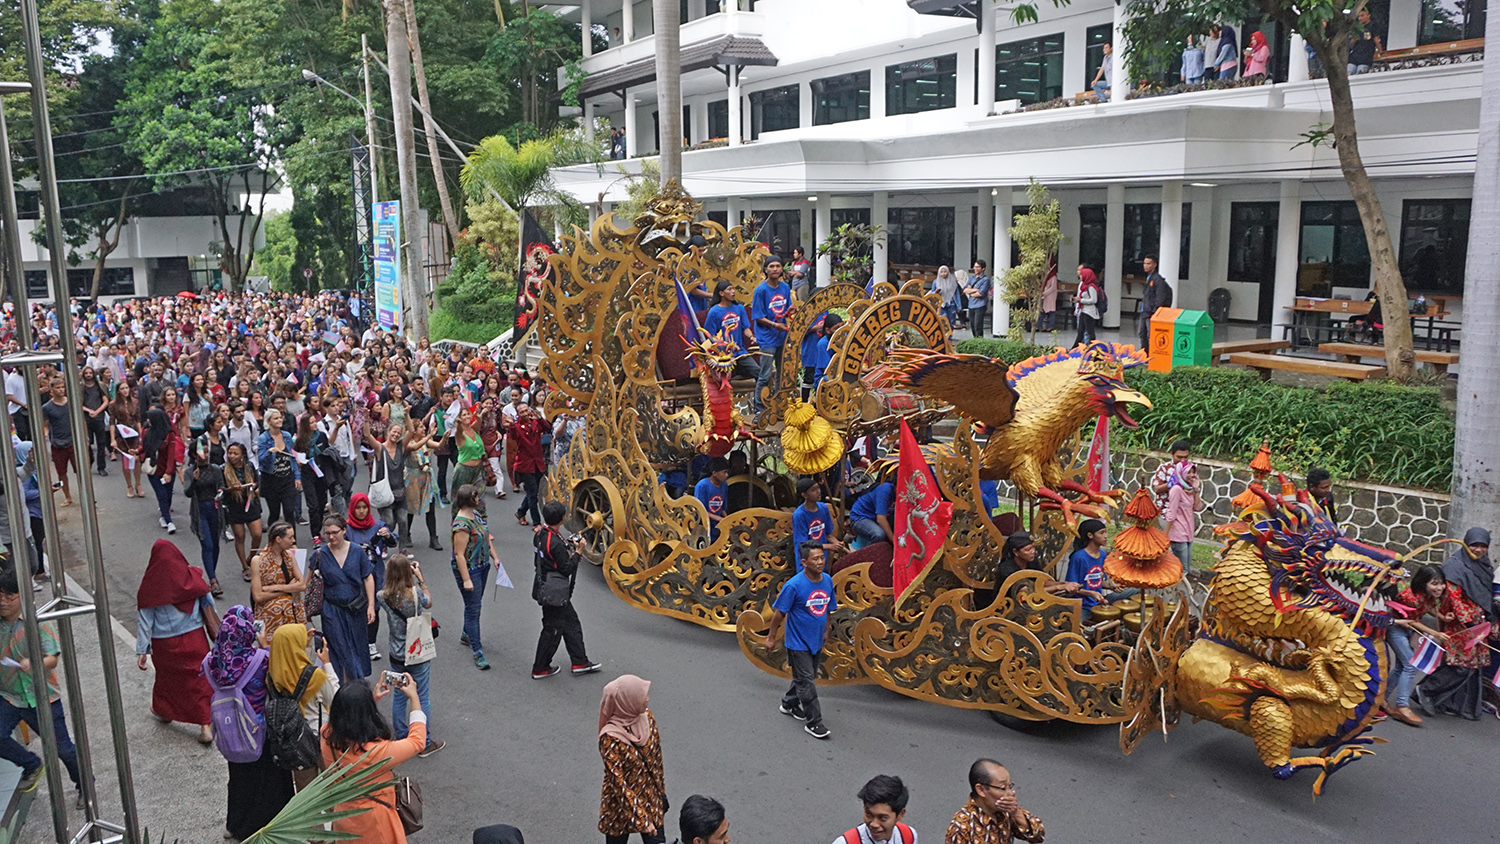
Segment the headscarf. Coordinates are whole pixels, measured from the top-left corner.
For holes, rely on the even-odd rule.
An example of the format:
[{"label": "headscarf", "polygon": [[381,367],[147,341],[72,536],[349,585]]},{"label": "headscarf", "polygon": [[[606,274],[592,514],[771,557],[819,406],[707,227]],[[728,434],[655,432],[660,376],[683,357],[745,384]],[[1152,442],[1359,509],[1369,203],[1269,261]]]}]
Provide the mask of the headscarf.
[{"label": "headscarf", "polygon": [[216,641],[210,653],[208,669],[211,679],[221,688],[235,685],[248,667],[257,649],[253,613],[248,607],[241,605],[230,608],[224,615]]},{"label": "headscarf", "polygon": [[[370,503],[368,496],[364,493],[355,493],[351,496],[346,520],[348,527],[358,530],[365,530],[374,526],[375,518],[374,508]],[[366,504],[367,509],[366,516],[360,520],[356,515],[356,505],[362,501]]]},{"label": "headscarf", "polygon": [[1445,560],[1442,567],[1445,580],[1452,584],[1460,587],[1466,596],[1489,615],[1494,601],[1493,585],[1494,567],[1487,552],[1475,559],[1467,546],[1474,544],[1490,545],[1490,531],[1476,527],[1468,530],[1464,537],[1464,547],[1457,550]]},{"label": "headscarf", "polygon": [[1252,50],[1262,46],[1266,46],[1267,42],[1264,34],[1259,30],[1253,30],[1250,37],[1250,46]]},{"label": "headscarf", "polygon": [[937,276],[934,280],[933,285],[934,291],[940,294],[944,302],[948,302],[957,294],[957,280],[950,270],[945,276],[944,271],[950,269],[945,265],[939,267]]},{"label": "headscarf", "polygon": [[1230,53],[1233,54],[1238,53],[1237,40],[1233,27],[1226,25],[1221,28],[1221,36],[1219,41],[1216,54],[1221,54],[1226,45],[1229,49]]},{"label": "headscarf", "polygon": [[1093,270],[1084,266],[1078,270],[1080,281],[1080,291],[1085,286],[1098,286],[1097,277]]},{"label": "headscarf", "polygon": [[636,746],[643,746],[650,736],[650,719],[647,706],[650,682],[632,674],[625,674],[610,682],[604,687],[599,716],[599,737],[610,735]]},{"label": "headscarf", "polygon": [[[298,623],[280,625],[273,634],[270,651],[269,675],[272,686],[281,694],[290,695],[296,688],[305,668],[313,664],[307,652],[309,634],[306,625]],[[326,674],[322,668],[317,668],[313,673],[299,702],[304,709],[318,693],[326,679]]]},{"label": "headscarf", "polygon": [[165,539],[157,539],[152,547],[148,564],[137,592],[138,610],[170,604],[185,613],[190,613],[198,599],[210,592],[210,588],[201,570],[191,567],[182,553],[173,543]]}]

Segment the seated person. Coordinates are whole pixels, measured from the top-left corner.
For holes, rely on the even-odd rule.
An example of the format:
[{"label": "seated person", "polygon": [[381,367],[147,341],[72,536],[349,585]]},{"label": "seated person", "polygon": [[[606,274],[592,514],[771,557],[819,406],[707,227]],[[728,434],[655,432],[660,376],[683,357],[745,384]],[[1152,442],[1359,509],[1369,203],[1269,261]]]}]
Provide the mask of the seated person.
[{"label": "seated person", "polygon": [[728,513],[728,501],[729,489],[727,483],[730,472],[730,462],[723,457],[715,457],[710,460],[708,476],[698,481],[694,489],[694,496],[707,510],[710,526],[710,541],[717,540],[719,533],[719,523]]},{"label": "seated person", "polygon": [[685,468],[677,467],[658,473],[658,481],[665,489],[669,497],[678,498],[685,493],[688,485],[688,474]]},{"label": "seated person", "polygon": [[881,483],[855,500],[849,514],[850,528],[855,535],[866,542],[894,542],[894,534],[892,524],[895,500],[894,483],[887,481]]},{"label": "seated person", "polygon": [[[709,311],[703,327],[709,334],[716,335],[722,333],[732,341],[741,352],[746,352],[756,345],[751,321],[744,307],[735,301],[736,290],[729,280],[721,280],[714,286],[714,293],[717,303]],[[759,373],[759,367],[753,354],[737,358],[732,377],[755,379]]]},{"label": "seated person", "polygon": [[982,506],[986,515],[993,518],[1000,505],[999,501],[998,480],[980,480],[979,485]]},{"label": "seated person", "polygon": [[847,549],[835,536],[835,526],[831,510],[827,504],[822,502],[822,484],[810,476],[798,479],[796,490],[802,503],[794,509],[792,517],[792,545],[796,570],[802,571],[801,550],[804,543],[810,542],[823,545],[827,559],[833,560],[836,553],[845,553]]},{"label": "seated person", "polygon": [[1069,559],[1067,581],[1057,582],[1059,588],[1054,590],[1049,582],[1047,589],[1050,593],[1079,597],[1082,609],[1085,614],[1101,603],[1110,603],[1136,595],[1140,590],[1130,589],[1108,593],[1104,591],[1107,583],[1103,568],[1108,532],[1106,524],[1100,519],[1084,519],[1080,524],[1078,538],[1074,540],[1074,549]]},{"label": "seated person", "polygon": [[1371,309],[1368,314],[1358,314],[1350,317],[1346,324],[1346,330],[1350,340],[1358,340],[1366,337],[1370,343],[1380,342],[1383,331],[1383,320],[1381,303],[1376,292],[1372,290],[1367,296],[1365,300],[1373,303]]},{"label": "seated person", "polygon": [[823,336],[824,323],[827,313],[819,315],[808,329],[800,344],[800,360],[802,367],[801,399],[806,402],[815,386],[815,374],[819,358],[817,350],[818,343]]}]

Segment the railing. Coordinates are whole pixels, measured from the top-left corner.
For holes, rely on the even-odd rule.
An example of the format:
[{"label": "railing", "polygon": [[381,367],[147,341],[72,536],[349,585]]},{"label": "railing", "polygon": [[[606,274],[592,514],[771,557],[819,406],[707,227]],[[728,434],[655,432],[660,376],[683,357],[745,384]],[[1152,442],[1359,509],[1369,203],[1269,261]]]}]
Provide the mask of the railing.
[{"label": "railing", "polygon": [[[763,35],[765,30],[764,14],[751,12],[738,12],[732,15],[721,12],[681,23],[679,44],[684,48],[725,35],[738,35],[756,37]],[[614,45],[581,61],[581,70],[590,74],[612,69],[631,62],[653,58],[655,48],[653,34],[639,35],[631,41]]]}]

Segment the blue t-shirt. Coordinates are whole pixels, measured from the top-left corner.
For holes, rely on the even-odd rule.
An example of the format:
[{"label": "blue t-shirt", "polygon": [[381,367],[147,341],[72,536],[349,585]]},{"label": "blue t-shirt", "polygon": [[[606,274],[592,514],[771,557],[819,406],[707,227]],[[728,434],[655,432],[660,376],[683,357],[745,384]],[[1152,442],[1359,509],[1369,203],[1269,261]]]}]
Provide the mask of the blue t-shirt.
[{"label": "blue t-shirt", "polygon": [[816,582],[809,580],[806,574],[799,572],[786,583],[773,604],[773,608],[785,614],[785,646],[788,651],[795,650],[817,653],[822,650],[829,616],[838,608],[831,577],[823,573]]},{"label": "blue t-shirt", "polygon": [[716,305],[709,310],[707,318],[703,326],[709,334],[716,335],[723,331],[741,351],[745,351],[743,332],[750,322],[742,305],[734,304],[729,306]]},{"label": "blue t-shirt", "polygon": [[[727,483],[721,486],[714,484],[711,477],[705,477],[698,481],[694,488],[694,495],[704,506],[711,515],[724,516],[727,512],[728,488]],[[719,531],[715,524],[711,528],[711,537],[717,537]]]},{"label": "blue t-shirt", "polygon": [[[1102,592],[1104,581],[1103,562],[1106,555],[1104,548],[1100,549],[1097,556],[1090,555],[1086,547],[1073,552],[1070,557],[1066,578],[1068,582],[1080,583],[1085,589]],[[1083,611],[1087,612],[1099,602],[1088,595],[1079,595]]]},{"label": "blue t-shirt", "polygon": [[969,296],[966,301],[969,308],[986,307],[989,303],[989,294],[992,288],[992,279],[987,275],[978,275],[972,277],[969,281],[968,287],[972,288],[978,292],[979,296]]},{"label": "blue t-shirt", "polygon": [[849,517],[851,521],[857,521],[863,519],[873,520],[880,515],[892,516],[894,501],[894,483],[887,482],[879,485],[859,498],[852,507]]},{"label": "blue t-shirt", "polygon": [[[791,288],[784,283],[773,285],[767,281],[757,286],[753,295],[751,314],[752,320],[769,319],[780,324],[791,307]],[[784,344],[786,332],[764,326],[757,321],[754,326],[754,334],[758,345],[763,349],[769,350],[779,348]]]},{"label": "blue t-shirt", "polygon": [[999,506],[998,481],[994,480],[981,480],[979,484],[982,502],[986,515],[991,515]]},{"label": "blue t-shirt", "polygon": [[815,351],[815,367],[813,383],[815,389],[821,382],[831,361],[831,356],[829,350],[829,336],[823,336],[818,339]]},{"label": "blue t-shirt", "polygon": [[802,564],[800,558],[800,550],[804,542],[813,542],[822,543],[827,542],[832,534],[834,524],[830,508],[826,503],[819,502],[814,511],[808,511],[805,505],[800,505],[794,509],[792,520],[794,561],[798,572],[802,571]]},{"label": "blue t-shirt", "polygon": [[822,336],[821,331],[810,331],[804,337],[800,345],[800,362],[803,367],[817,367],[817,345]]}]

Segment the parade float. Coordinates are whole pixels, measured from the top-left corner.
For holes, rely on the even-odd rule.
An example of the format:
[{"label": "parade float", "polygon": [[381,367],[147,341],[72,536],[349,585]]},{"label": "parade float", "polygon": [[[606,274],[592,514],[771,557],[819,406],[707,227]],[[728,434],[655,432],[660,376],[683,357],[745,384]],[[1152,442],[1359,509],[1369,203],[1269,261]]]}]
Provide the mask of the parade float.
[{"label": "parade float", "polygon": [[[564,240],[540,298],[535,334],[545,354],[540,372],[553,387],[547,411],[580,415],[586,423],[548,474],[551,494],[569,502],[567,528],[584,536],[584,553],[619,598],[642,610],[735,634],[743,655],[760,669],[786,677],[785,652],[764,647],[768,606],[795,571],[791,543],[795,480],[834,468],[856,437],[886,439],[948,424],[915,455],[929,489],[896,509],[897,546],[863,548],[830,566],[839,606],[830,619],[819,683],[872,683],[920,700],[989,711],[1008,720],[1119,724],[1121,749],[1129,754],[1149,732],[1174,728],[1183,712],[1247,733],[1277,777],[1314,767],[1326,774],[1366,752],[1385,676],[1382,637],[1391,615],[1374,588],[1400,583],[1397,555],[1350,542],[1292,485],[1268,493],[1269,467],[1236,503],[1242,506],[1207,594],[1189,585],[1156,524],[1157,506],[1144,489],[1128,502],[1106,569],[1116,586],[1140,588],[1143,596],[1083,613],[1079,599],[1048,593],[1047,583],[1064,570],[1077,515],[1107,516],[1124,496],[1092,479],[1080,432],[1101,418],[1133,426],[1126,405],[1150,403],[1124,382],[1124,371],[1145,361],[1135,347],[1101,342],[1013,363],[954,353],[940,303],[917,282],[824,286],[793,311],[778,376],[753,419],[748,411],[753,382],[732,377],[738,349],[697,329],[687,311],[689,297],[727,280],[747,307],[770,253],[742,229],[700,219],[701,206],[670,185],[627,227],[610,214]],[[732,510],[712,533],[707,512],[685,484],[675,496],[663,479],[732,448],[745,455],[747,469],[730,479]],[[981,481],[1005,483],[1043,552],[1035,564],[996,583],[1002,544],[1019,519],[995,517],[981,502]],[[803,401],[800,348],[818,319],[829,311],[847,315],[829,337],[827,374]],[[905,543],[922,535],[923,501],[942,501],[947,527],[916,555]],[[915,558],[921,573],[895,589],[892,569]],[[1295,756],[1297,747],[1318,747],[1316,756]]]}]

